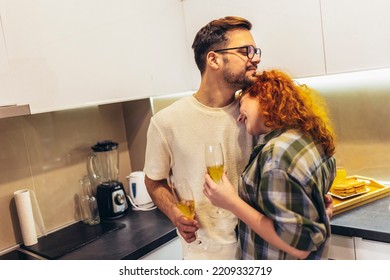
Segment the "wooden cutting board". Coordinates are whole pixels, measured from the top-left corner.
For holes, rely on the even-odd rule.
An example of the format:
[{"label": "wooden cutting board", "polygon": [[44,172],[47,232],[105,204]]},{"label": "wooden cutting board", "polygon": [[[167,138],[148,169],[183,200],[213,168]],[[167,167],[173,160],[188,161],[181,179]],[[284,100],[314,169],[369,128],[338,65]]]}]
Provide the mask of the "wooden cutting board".
[{"label": "wooden cutting board", "polygon": [[350,176],[347,178],[355,178],[359,180],[362,180],[366,182],[366,187],[368,190],[366,193],[356,196],[349,198],[342,199],[332,196],[333,198],[334,207],[333,216],[368,203],[377,200],[386,196],[390,195],[390,187],[382,185],[373,179],[361,176],[355,175],[354,176]]}]

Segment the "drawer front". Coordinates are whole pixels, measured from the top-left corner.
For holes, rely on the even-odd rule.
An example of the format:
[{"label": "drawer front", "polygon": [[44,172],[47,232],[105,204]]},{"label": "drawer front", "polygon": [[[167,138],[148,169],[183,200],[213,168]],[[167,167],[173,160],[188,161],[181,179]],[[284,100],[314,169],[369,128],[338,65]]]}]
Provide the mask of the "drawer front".
[{"label": "drawer front", "polygon": [[139,259],[143,260],[181,260],[183,259],[182,252],[182,247],[180,239],[177,237],[165,244],[159,247],[153,251],[144,256]]},{"label": "drawer front", "polygon": [[361,260],[390,260],[390,243],[381,242],[364,239],[356,237],[355,236],[355,241],[356,259]]},{"label": "drawer front", "polygon": [[331,245],[329,255],[329,259],[340,260],[354,260],[355,258],[355,252],[354,239],[355,238],[351,237],[336,235],[332,235],[331,238]]}]

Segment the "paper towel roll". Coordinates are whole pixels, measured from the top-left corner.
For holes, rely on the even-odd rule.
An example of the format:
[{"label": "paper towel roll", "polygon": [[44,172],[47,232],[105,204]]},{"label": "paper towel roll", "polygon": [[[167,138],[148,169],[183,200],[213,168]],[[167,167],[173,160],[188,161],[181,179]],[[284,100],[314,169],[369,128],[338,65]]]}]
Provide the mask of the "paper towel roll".
[{"label": "paper towel roll", "polygon": [[[27,246],[35,245],[38,241],[37,239],[36,224],[35,220],[39,221],[38,222],[39,228],[42,234],[46,235],[45,228],[43,224],[43,220],[38,206],[36,200],[35,195],[32,191],[25,189],[14,192],[14,196],[20,225],[24,244]],[[34,220],[34,212],[36,212],[36,216]],[[33,210],[33,203],[34,205],[35,211]]]}]

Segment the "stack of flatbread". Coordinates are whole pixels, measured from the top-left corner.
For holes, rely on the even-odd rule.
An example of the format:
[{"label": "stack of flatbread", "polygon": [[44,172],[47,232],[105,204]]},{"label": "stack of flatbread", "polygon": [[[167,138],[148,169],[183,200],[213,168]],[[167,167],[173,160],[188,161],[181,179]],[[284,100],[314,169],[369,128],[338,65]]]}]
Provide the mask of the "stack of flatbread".
[{"label": "stack of flatbread", "polygon": [[364,192],[366,191],[366,184],[364,181],[360,181],[355,178],[351,177],[353,178],[347,178],[343,180],[335,180],[331,187],[330,192],[336,195],[340,196],[345,197]]}]

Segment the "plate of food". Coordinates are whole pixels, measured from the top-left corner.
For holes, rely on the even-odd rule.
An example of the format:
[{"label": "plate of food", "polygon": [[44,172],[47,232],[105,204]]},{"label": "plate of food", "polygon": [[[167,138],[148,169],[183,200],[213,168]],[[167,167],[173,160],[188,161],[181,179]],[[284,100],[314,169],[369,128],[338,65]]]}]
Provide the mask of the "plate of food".
[{"label": "plate of food", "polygon": [[331,191],[327,192],[332,196],[343,200],[346,199],[361,195],[366,193],[369,192],[369,188],[365,188],[365,190],[357,193],[341,195],[342,194],[336,195],[338,194],[332,193]]},{"label": "plate of food", "polygon": [[346,179],[342,180],[335,180],[335,181],[332,185],[329,192],[328,193],[333,196],[340,199],[345,199],[357,196],[369,192],[369,188],[367,187],[366,182],[365,180],[359,180],[355,178],[351,177],[347,177]]}]

